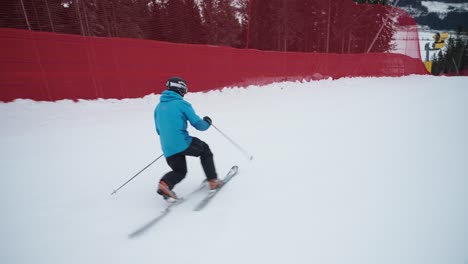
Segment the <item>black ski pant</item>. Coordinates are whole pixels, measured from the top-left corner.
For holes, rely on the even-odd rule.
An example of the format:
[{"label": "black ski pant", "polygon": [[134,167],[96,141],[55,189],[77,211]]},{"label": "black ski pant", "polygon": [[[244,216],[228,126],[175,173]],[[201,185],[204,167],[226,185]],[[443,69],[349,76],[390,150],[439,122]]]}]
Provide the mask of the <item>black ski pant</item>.
[{"label": "black ski pant", "polygon": [[209,180],[217,178],[217,174],[215,168],[213,159],[213,155],[208,145],[200,139],[193,137],[191,143],[187,149],[181,152],[166,158],[167,163],[172,170],[164,175],[161,180],[165,181],[171,189],[177,184],[184,179],[187,173],[187,167],[186,156],[200,157],[201,163],[207,179]]}]

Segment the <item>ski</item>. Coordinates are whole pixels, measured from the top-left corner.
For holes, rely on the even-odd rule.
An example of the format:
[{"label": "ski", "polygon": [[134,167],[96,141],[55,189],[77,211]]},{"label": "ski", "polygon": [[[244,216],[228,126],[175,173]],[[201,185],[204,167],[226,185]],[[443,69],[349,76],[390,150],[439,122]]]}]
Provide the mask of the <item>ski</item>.
[{"label": "ski", "polygon": [[207,184],[206,180],[202,182],[202,183],[199,187],[188,194],[183,198],[180,198],[173,202],[167,204],[167,206],[162,210],[160,214],[147,223],[128,235],[129,238],[133,238],[139,236],[160,221],[172,211],[170,210],[188,200],[190,197],[199,192],[205,188]]},{"label": "ski", "polygon": [[210,190],[204,198],[198,203],[194,209],[194,211],[199,211],[206,207],[206,206],[215,196],[236,174],[237,176],[238,169],[238,165],[237,167],[236,165],[232,167],[224,178],[223,181],[224,182],[222,186],[214,190]]}]

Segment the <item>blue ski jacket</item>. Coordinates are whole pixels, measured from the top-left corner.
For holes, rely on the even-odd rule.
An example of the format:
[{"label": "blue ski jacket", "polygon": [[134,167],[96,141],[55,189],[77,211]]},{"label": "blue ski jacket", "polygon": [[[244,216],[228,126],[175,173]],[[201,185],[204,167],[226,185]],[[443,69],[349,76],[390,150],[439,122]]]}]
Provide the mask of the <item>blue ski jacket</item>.
[{"label": "blue ski jacket", "polygon": [[165,90],[161,95],[159,104],[155,107],[154,115],[156,130],[160,138],[160,141],[164,156],[169,157],[187,149],[191,143],[192,139],[187,130],[187,121],[198,130],[203,131],[208,129],[210,125],[196,114],[191,104],[184,100],[181,95],[173,91]]}]

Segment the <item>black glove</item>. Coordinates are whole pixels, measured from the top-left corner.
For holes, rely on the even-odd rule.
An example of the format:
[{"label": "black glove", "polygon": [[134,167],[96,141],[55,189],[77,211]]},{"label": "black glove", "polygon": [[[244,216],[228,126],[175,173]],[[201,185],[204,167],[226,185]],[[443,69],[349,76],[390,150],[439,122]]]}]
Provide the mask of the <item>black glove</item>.
[{"label": "black glove", "polygon": [[211,127],[212,122],[211,118],[207,116],[203,117],[204,122],[205,120]]}]

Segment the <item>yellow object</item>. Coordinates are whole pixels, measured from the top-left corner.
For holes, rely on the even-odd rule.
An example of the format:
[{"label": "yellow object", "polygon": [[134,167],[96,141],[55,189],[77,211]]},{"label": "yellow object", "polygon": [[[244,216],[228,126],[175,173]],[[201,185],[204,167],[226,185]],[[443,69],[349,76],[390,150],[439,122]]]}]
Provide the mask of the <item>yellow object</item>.
[{"label": "yellow object", "polygon": [[442,32],[444,33],[435,33],[437,34],[433,36],[433,37],[436,43],[438,43],[443,42],[449,38],[449,34],[446,32]]},{"label": "yellow object", "polygon": [[426,68],[430,74],[431,72],[432,74],[432,61],[425,61],[425,63],[424,63]]},{"label": "yellow object", "polygon": [[445,46],[445,42],[437,43],[437,42],[433,44],[433,48],[436,49],[440,49],[444,47]]},{"label": "yellow object", "polygon": [[446,32],[442,32],[444,33],[436,33],[433,37],[435,41],[432,45],[432,48],[435,49],[441,49],[446,46],[444,45],[446,44],[445,41],[449,38],[449,34]]}]

